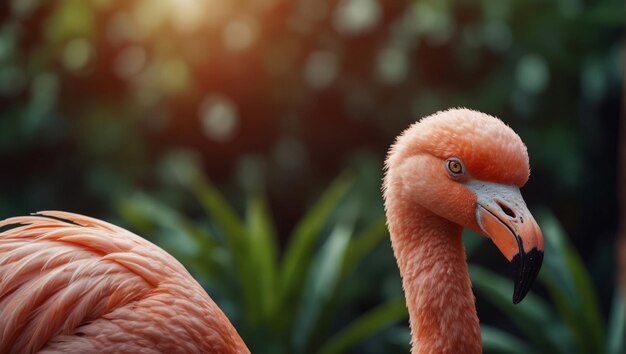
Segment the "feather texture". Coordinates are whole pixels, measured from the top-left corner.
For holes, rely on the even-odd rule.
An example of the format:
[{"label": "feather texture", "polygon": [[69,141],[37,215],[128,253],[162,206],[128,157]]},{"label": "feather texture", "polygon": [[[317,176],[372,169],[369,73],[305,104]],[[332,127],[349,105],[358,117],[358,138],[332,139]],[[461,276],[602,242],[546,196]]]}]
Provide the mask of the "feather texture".
[{"label": "feather texture", "polygon": [[64,212],[48,211],[25,217],[11,218],[0,222],[0,227],[19,225],[0,233],[0,344],[0,353],[78,353],[108,351],[127,353],[245,353],[249,352],[234,328],[222,312],[181,264],[166,252],[146,240],[119,227],[88,217]]}]

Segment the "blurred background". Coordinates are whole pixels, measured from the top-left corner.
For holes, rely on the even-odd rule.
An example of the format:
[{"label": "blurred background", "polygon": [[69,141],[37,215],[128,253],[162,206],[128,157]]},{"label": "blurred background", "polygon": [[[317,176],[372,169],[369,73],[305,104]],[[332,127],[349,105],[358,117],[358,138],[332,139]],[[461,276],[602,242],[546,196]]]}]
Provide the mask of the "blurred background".
[{"label": "blurred background", "polygon": [[[0,218],[49,209],[72,211],[115,222],[149,238],[177,256],[195,275],[230,317],[254,353],[331,352],[375,353],[408,351],[409,334],[399,278],[385,229],[380,188],[383,158],[396,135],[419,118],[450,107],[464,106],[498,116],[517,131],[528,147],[533,173],[522,194],[557,247],[566,247],[562,263],[546,264],[528,306],[547,312],[545,316],[523,307],[508,308],[512,289],[505,263],[494,247],[472,234],[467,245],[481,323],[487,352],[599,352],[617,350],[624,336],[614,302],[614,242],[618,225],[617,170],[618,130],[623,109],[624,14],[623,1],[549,0],[386,1],[378,0],[57,0],[6,0],[0,5]],[[533,324],[557,329],[542,334]],[[585,328],[583,320],[600,329]]]}]

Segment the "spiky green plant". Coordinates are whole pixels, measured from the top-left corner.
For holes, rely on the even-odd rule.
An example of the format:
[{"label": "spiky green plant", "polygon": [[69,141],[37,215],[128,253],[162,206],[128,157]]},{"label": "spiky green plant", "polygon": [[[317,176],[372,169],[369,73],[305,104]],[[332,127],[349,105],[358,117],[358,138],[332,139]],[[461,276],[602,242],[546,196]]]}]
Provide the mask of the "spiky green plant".
[{"label": "spiky green plant", "polygon": [[146,194],[137,194],[121,201],[120,210],[125,219],[142,235],[154,235],[153,240],[170,252],[189,268],[233,321],[253,353],[341,353],[379,330],[407,317],[403,297],[398,297],[373,308],[332,333],[328,330],[336,315],[341,285],[351,276],[365,257],[388,236],[383,214],[372,220],[365,220],[360,216],[357,199],[348,195],[355,179],[348,173],[339,176],[309,209],[295,227],[284,250],[281,255],[272,217],[263,193],[256,191],[247,196],[245,215],[241,216],[193,164],[177,164],[178,181],[194,195],[207,213],[203,221],[195,222]]}]

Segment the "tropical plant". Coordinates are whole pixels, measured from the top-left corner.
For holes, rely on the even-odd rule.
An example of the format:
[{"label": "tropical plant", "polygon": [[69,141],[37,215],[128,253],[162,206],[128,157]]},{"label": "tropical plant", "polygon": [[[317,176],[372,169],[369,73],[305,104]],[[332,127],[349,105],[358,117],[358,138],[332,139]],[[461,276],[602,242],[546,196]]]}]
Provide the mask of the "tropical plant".
[{"label": "tropical plant", "polygon": [[156,199],[140,193],[123,200],[120,204],[120,210],[125,219],[141,234],[155,236],[154,240],[184,263],[209,292],[233,321],[253,353],[340,353],[385,327],[407,317],[404,299],[400,296],[389,300],[352,319],[332,335],[328,331],[339,314],[338,307],[342,301],[339,288],[354,272],[357,267],[388,235],[383,214],[371,220],[364,220],[359,211],[357,194],[349,192],[354,184],[354,175],[348,172],[339,176],[311,207],[297,224],[282,255],[266,199],[260,189],[252,191],[247,197],[245,217],[241,217],[204,175],[194,165],[182,158],[175,165],[179,182],[191,191],[206,211],[206,220],[195,222]]}]

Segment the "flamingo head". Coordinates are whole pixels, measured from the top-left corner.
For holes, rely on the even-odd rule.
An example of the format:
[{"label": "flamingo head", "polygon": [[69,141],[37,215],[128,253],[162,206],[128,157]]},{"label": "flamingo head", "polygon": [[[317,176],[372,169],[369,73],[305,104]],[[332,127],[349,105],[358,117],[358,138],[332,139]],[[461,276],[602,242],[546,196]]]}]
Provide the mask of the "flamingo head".
[{"label": "flamingo head", "polygon": [[400,190],[404,200],[414,202],[437,215],[491,239],[513,267],[516,279],[512,302],[518,303],[524,298],[536,278],[542,264],[544,244],[542,233],[521,196],[520,189],[527,181],[529,176],[529,160],[525,145],[514,131],[497,118],[478,112],[466,109],[452,109],[426,117],[409,127],[398,139],[392,148],[386,163],[385,189],[389,191],[391,183]]}]

